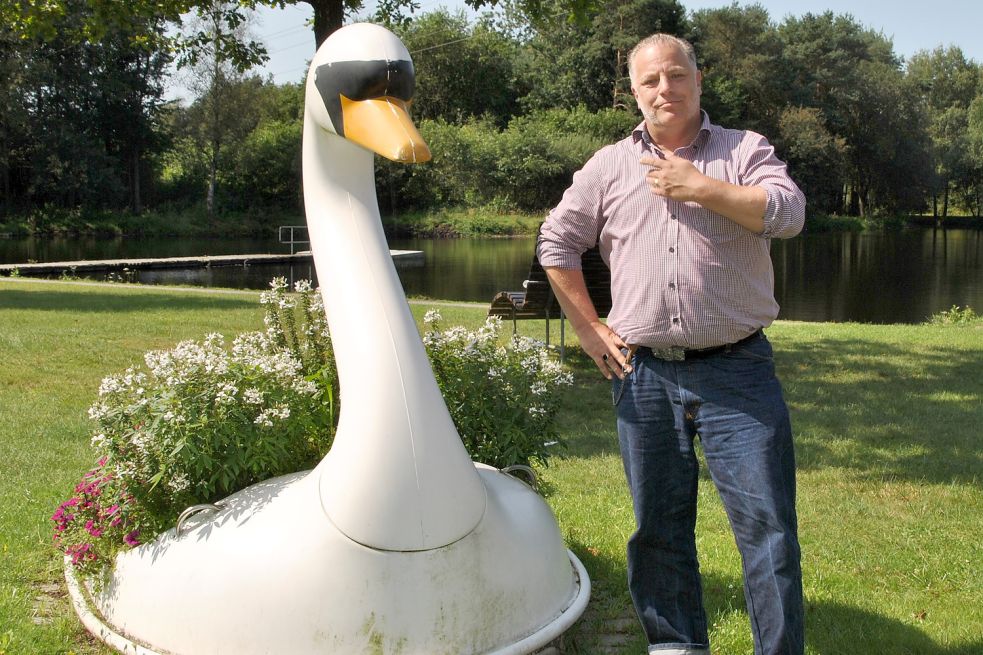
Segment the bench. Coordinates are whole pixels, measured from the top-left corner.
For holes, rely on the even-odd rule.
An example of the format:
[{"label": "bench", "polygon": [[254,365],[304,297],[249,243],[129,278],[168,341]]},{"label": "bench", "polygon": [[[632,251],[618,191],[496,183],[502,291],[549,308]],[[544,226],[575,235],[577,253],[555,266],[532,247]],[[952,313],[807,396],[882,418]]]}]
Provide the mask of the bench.
[{"label": "bench", "polygon": [[[513,335],[517,330],[517,321],[529,319],[546,319],[546,345],[550,340],[550,319],[555,317],[561,320],[561,357],[564,350],[565,333],[564,326],[564,315],[554,295],[545,271],[538,261],[538,256],[534,253],[527,278],[523,283],[524,291],[501,291],[494,297],[488,311],[488,316],[497,316],[513,321]],[[599,248],[595,246],[582,255],[581,262],[588,293],[600,318],[606,317],[611,309],[610,271],[600,255]]]}]

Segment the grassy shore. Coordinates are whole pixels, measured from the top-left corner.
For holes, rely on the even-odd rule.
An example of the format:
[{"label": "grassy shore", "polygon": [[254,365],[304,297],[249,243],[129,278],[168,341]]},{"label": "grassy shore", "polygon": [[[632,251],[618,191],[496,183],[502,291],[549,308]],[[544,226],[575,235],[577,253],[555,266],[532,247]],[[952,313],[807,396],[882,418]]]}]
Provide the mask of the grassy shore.
[{"label": "grassy shore", "polygon": [[[248,211],[207,216],[202,206],[187,209],[146,211],[138,215],[123,212],[65,210],[37,211],[25,215],[0,218],[0,235],[45,237],[89,235],[96,236],[157,237],[237,237],[276,238],[279,225],[305,225],[305,217],[298,211],[256,208]],[[536,234],[547,210],[529,213],[504,212],[489,208],[452,207],[428,211],[410,211],[382,217],[383,224],[388,234],[401,237],[438,238],[531,236]],[[898,229],[908,225],[931,227],[936,223],[931,216],[906,216],[870,218],[809,214],[805,230],[810,233],[847,231],[856,232]],[[951,215],[942,224],[947,227],[981,227],[983,218]]]},{"label": "grassy shore", "polygon": [[[769,330],[793,418],[799,469],[799,511],[807,610],[807,652],[811,655],[868,654],[967,655],[983,653],[983,486],[983,330],[978,326],[888,326],[779,322]],[[65,596],[60,559],[50,545],[51,513],[93,461],[86,412],[103,377],[139,362],[144,352],[217,331],[228,336],[262,326],[257,292],[158,289],[138,286],[0,279],[0,594],[0,654],[109,653],[81,629]],[[608,388],[575,346],[566,359],[577,378],[559,421],[569,450],[541,473],[564,536],[590,572],[595,591],[585,616],[566,636],[567,652],[580,654],[639,653],[645,650],[625,590],[624,543],[634,527],[615,438]],[[752,651],[741,589],[740,563],[716,493],[705,473],[700,492],[699,543],[714,654],[743,655]],[[477,306],[441,304],[444,326],[481,323],[485,311]],[[520,323],[522,331],[542,338],[542,321]],[[434,303],[413,302],[418,319]]]}]

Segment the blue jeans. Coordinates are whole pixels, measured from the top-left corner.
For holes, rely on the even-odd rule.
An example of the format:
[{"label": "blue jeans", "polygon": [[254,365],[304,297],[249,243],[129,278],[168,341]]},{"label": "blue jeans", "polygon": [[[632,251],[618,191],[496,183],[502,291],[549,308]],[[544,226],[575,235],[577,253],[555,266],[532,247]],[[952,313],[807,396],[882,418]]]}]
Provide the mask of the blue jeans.
[{"label": "blue jeans", "polygon": [[708,634],[695,541],[698,465],[693,439],[699,435],[709,471],[726,510],[742,560],[746,606],[750,618],[756,655],[801,655],[804,650],[803,602],[795,500],[795,464],[788,412],[774,370],[771,345],[763,335],[728,352],[680,362],[658,360],[646,349],[640,349],[624,382],[613,380],[621,452],[632,497],[637,529],[627,544],[629,590],[652,651],[708,651]]}]

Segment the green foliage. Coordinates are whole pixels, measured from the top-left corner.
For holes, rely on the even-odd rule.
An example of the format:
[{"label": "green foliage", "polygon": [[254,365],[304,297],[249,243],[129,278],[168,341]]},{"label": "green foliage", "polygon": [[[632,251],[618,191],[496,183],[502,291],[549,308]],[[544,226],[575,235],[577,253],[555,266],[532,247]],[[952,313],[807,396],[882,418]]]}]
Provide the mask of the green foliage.
[{"label": "green foliage", "polygon": [[514,336],[505,347],[500,344],[501,320],[491,316],[482,327],[472,331],[460,326],[440,331],[440,313],[430,309],[424,319],[427,330],[424,341],[437,381],[462,440],[472,459],[499,468],[517,464],[527,465],[534,462],[546,465],[558,440],[554,421],[561,399],[561,387],[572,385],[572,378],[541,344],[529,338]]},{"label": "green foliage", "polygon": [[290,199],[294,201],[292,206],[299,209],[301,188],[301,123],[295,120],[290,122],[273,120],[260,123],[242,141],[233,154],[233,169],[228,181],[228,193],[233,197],[248,198],[250,203],[265,206],[291,206]]},{"label": "green foliage", "polygon": [[444,121],[421,121],[420,130],[433,152],[432,162],[421,166],[407,167],[376,160],[377,184],[381,207],[393,213],[416,209],[437,209],[449,205],[477,208],[486,207],[501,211],[540,212],[556,204],[569,184],[573,175],[598,148],[617,138],[623,138],[638,121],[633,114],[618,109],[592,113],[579,106],[572,110],[552,109],[513,119],[505,129],[499,129],[491,119],[471,119],[458,126]]},{"label": "green foliage", "polygon": [[517,110],[517,98],[521,93],[514,68],[520,43],[495,30],[486,20],[470,25],[463,11],[452,14],[442,8],[428,13],[396,30],[413,57],[417,80],[413,105],[414,115],[421,120],[443,120],[459,123],[470,118],[487,116],[498,125],[504,125]]},{"label": "green foliage", "polygon": [[[784,18],[777,24],[760,5],[728,6],[694,12],[690,19],[678,0],[510,2],[504,13],[470,22],[461,14],[440,10],[413,16],[414,2],[389,0],[379,8],[412,52],[418,77],[414,109],[435,156],[430,165],[404,168],[384,161],[377,164],[380,205],[389,213],[457,206],[541,212],[556,202],[572,175],[597,146],[622,138],[638,120],[627,79],[627,52],[639,38],[657,30],[687,36],[694,42],[704,74],[702,102],[714,122],[767,135],[804,189],[812,209],[867,218],[925,211],[946,217],[952,207],[976,215],[983,213],[983,89],[981,68],[954,46],[920,54],[903,64],[886,37],[846,16],[829,12]],[[98,0],[55,0],[6,6],[0,36],[0,210],[10,231],[36,233],[67,228],[50,210],[130,212],[191,210],[210,202],[201,230],[225,230],[224,212],[297,212],[301,204],[299,148],[304,90],[300,84],[278,86],[258,78],[228,74],[222,85],[198,92],[190,107],[162,105],[166,66],[178,52],[189,61],[216,49],[225,62],[244,63],[261,58],[263,53],[236,31],[251,6],[284,4],[280,1],[115,3]],[[214,8],[219,43],[197,28],[185,29],[183,50],[161,32],[184,15]],[[360,0],[318,0],[312,3],[319,40],[362,4]],[[73,221],[71,231],[140,231],[139,222],[116,225]],[[46,214],[38,221],[23,218],[31,212]]]},{"label": "green foliage", "polygon": [[543,18],[525,17],[532,26],[532,34],[520,63],[530,91],[520,101],[527,111],[550,108],[583,105],[593,111],[608,108],[632,109],[635,105],[628,85],[627,53],[640,39],[655,32],[666,32],[682,35],[686,29],[685,8],[676,0],[614,0],[598,4],[588,21],[573,21],[561,2],[542,3],[551,9]]},{"label": "green foliage", "polygon": [[89,473],[53,517],[57,544],[85,574],[97,571],[125,546],[135,546],[172,526],[179,513],[189,505],[214,502],[259,481],[312,467],[329,448],[334,432],[337,383],[320,295],[306,283],[298,283],[298,297],[287,297],[283,280],[278,278],[260,298],[266,307],[266,331],[240,334],[228,349],[221,334],[213,333],[200,342],[185,340],[172,349],[146,352],[144,366],[131,367],[123,374],[105,378],[88,416],[96,423],[92,444],[101,455],[99,468]]},{"label": "green foliage", "polygon": [[729,6],[695,12],[692,18],[693,39],[704,76],[701,103],[715,121],[723,125],[739,125],[766,135],[775,135],[780,111],[787,105],[785,97],[788,81],[788,69],[783,60],[781,43],[766,10],[759,5],[740,7],[736,3]]},{"label": "green foliage", "polygon": [[983,325],[983,316],[976,313],[970,306],[960,307],[954,304],[950,309],[939,312],[930,317],[927,322],[934,325],[956,325],[960,326],[979,325]]},{"label": "green foliage", "polygon": [[778,142],[782,148],[791,174],[804,193],[809,203],[811,212],[836,212],[843,205],[841,172],[846,163],[846,141],[841,137],[835,137],[827,129],[820,110],[816,108],[789,107],[783,111],[779,120]]}]

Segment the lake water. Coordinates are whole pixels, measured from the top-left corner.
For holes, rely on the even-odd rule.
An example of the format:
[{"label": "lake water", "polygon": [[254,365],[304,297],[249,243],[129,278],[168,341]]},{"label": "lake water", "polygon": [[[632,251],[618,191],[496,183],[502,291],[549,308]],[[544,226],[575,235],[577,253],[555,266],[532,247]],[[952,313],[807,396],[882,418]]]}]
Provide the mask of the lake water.
[{"label": "lake water", "polygon": [[[983,313],[983,230],[963,229],[938,230],[914,228],[900,232],[805,234],[791,240],[772,242],[776,296],[782,308],[780,318],[793,320],[886,323],[919,323],[930,315],[954,305],[969,306]],[[392,249],[422,250],[427,258],[424,267],[399,270],[407,295],[486,303],[500,290],[520,290],[532,256],[534,239],[391,239]],[[142,239],[0,239],[0,263],[13,263],[99,259],[289,252],[289,248],[275,240],[233,239]],[[134,280],[151,284],[173,284],[262,289],[275,274],[295,279],[315,277],[311,265],[259,266],[177,270],[139,271]],[[91,276],[105,280],[105,273]]]}]

